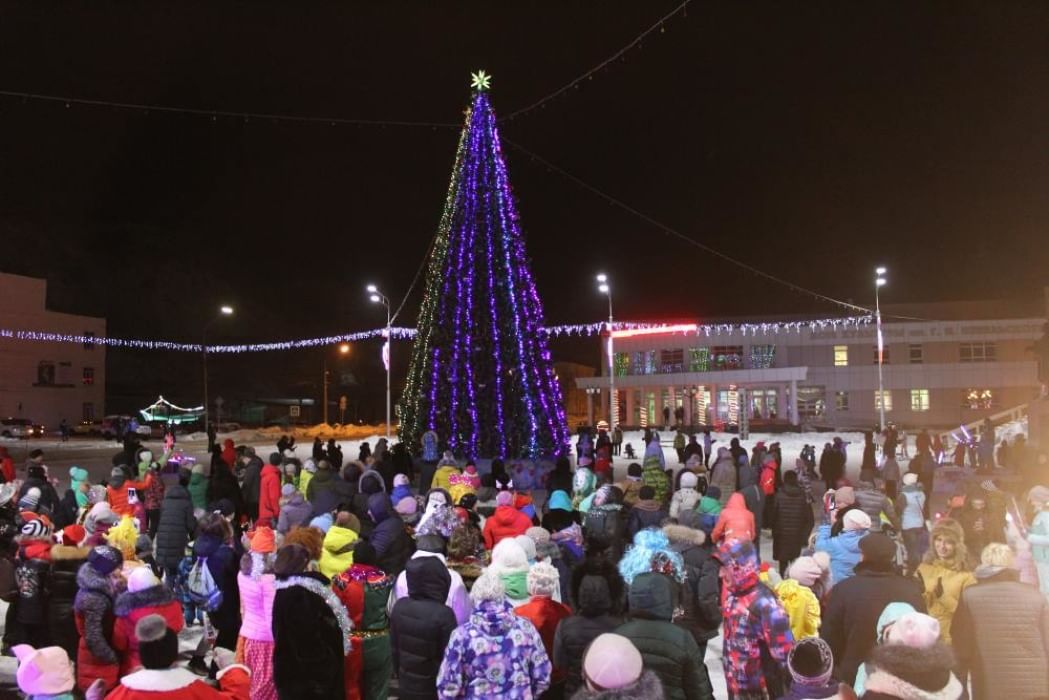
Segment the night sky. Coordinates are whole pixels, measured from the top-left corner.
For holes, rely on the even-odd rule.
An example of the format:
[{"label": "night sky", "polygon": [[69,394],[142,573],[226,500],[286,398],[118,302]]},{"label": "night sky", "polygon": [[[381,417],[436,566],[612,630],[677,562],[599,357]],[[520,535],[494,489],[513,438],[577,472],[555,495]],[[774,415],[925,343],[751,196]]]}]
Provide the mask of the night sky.
[{"label": "night sky", "polygon": [[[503,125],[503,135],[621,200],[709,246],[820,293],[868,305],[874,264],[890,269],[884,300],[909,301],[1035,296],[1047,281],[1049,205],[1049,3],[705,3],[693,2],[638,49],[545,107]],[[373,281],[399,300],[415,275],[438,222],[458,139],[457,129],[333,126],[161,114],[38,102],[0,97],[0,270],[49,278],[53,308],[108,317],[111,335],[199,341],[200,329],[220,301],[236,305],[236,319],[215,327],[214,340],[269,340],[357,330],[380,325],[383,313],[362,292]],[[610,55],[679,3],[653,0],[646,2],[395,3],[181,2],[4,3],[0,8],[0,89],[193,108],[387,120],[461,123],[471,70],[493,73],[492,101],[503,117],[551,92]],[[795,294],[667,236],[507,147],[508,165],[549,323],[597,321],[606,313],[592,276],[601,269],[613,277],[617,317],[639,319],[847,311]],[[218,362],[231,386],[265,376],[304,376],[323,361],[319,353]],[[146,382],[172,392],[194,365],[183,358]],[[555,356],[596,362],[596,342],[554,345]],[[128,356],[109,369],[137,377],[156,361]],[[356,371],[368,380],[379,370],[377,352],[365,345]],[[422,291],[417,287],[400,321],[412,326]]]}]

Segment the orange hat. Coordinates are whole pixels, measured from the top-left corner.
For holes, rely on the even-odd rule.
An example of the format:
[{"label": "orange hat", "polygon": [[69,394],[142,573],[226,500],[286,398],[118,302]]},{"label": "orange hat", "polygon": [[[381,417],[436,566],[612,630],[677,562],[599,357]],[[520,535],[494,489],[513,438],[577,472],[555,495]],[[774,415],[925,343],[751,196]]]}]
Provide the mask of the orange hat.
[{"label": "orange hat", "polygon": [[66,527],[61,532],[61,544],[68,546],[78,546],[83,542],[86,537],[86,531],[82,526],[74,524]]},{"label": "orange hat", "polygon": [[273,530],[267,526],[263,525],[257,526],[251,539],[250,546],[251,551],[265,554],[275,552],[275,538]]}]

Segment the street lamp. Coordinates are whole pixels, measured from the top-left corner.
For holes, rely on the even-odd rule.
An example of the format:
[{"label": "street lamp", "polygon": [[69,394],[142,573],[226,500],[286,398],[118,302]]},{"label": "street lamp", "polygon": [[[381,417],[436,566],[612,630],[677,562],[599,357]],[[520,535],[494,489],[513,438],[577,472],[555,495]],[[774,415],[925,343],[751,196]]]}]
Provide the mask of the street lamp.
[{"label": "street lamp", "polygon": [[384,304],[387,312],[387,319],[385,331],[385,344],[383,350],[383,358],[386,370],[386,437],[388,441],[391,436],[391,314],[391,308],[389,300],[374,284],[369,284],[366,288],[371,302]]},{"label": "street lamp", "polygon": [[875,271],[875,299],[876,303],[875,314],[877,334],[879,400],[880,418],[880,429],[883,434],[886,428],[885,413],[885,401],[883,381],[883,350],[884,346],[881,320],[879,291],[887,282],[884,276],[888,270],[883,266],[878,266]]},{"label": "street lamp", "polygon": [[203,413],[205,432],[208,430],[209,400],[208,394],[207,335],[208,331],[213,323],[221,318],[233,315],[234,311],[233,307],[226,305],[219,306],[219,313],[210,320],[204,327],[202,337],[203,373],[204,415]]},{"label": "street lamp", "polygon": [[[327,365],[328,354],[325,350],[323,366],[323,421],[326,426],[328,423],[328,389],[330,382],[330,374]],[[347,355],[350,351],[350,345],[347,343],[341,343],[338,348],[339,355]]]},{"label": "street lamp", "polygon": [[614,378],[614,368],[613,323],[613,315],[611,291],[607,274],[601,273],[596,276],[599,292],[606,295],[608,302],[609,315],[608,320],[608,342],[607,353],[609,373],[609,428],[610,434],[614,431],[617,423]]}]

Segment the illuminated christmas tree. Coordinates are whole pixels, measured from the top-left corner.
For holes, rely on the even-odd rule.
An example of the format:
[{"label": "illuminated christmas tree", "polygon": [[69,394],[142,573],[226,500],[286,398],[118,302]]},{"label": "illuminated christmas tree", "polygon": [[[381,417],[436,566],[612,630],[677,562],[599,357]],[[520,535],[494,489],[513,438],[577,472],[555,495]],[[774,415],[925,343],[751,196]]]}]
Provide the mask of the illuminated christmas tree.
[{"label": "illuminated christmas tree", "polygon": [[565,452],[569,440],[560,389],[553,370],[543,319],[542,305],[532,277],[498,135],[496,119],[487,91],[490,79],[483,71],[473,74],[473,94],[461,136],[449,188],[427,271],[425,294],[419,317],[406,386],[400,405],[400,438],[417,451],[422,434],[431,429],[458,455],[473,457],[537,457]]}]

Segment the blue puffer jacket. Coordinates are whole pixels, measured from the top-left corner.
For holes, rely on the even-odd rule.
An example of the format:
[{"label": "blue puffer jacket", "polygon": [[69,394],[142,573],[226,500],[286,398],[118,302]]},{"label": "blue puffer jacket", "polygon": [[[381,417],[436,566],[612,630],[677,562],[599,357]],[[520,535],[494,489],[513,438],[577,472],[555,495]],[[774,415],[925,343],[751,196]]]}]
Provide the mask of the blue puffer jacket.
[{"label": "blue puffer jacket", "polygon": [[861,559],[859,544],[860,540],[868,534],[868,530],[856,530],[844,531],[832,538],[830,524],[820,524],[815,544],[815,550],[829,553],[832,580],[835,585],[852,576],[856,565]]}]

